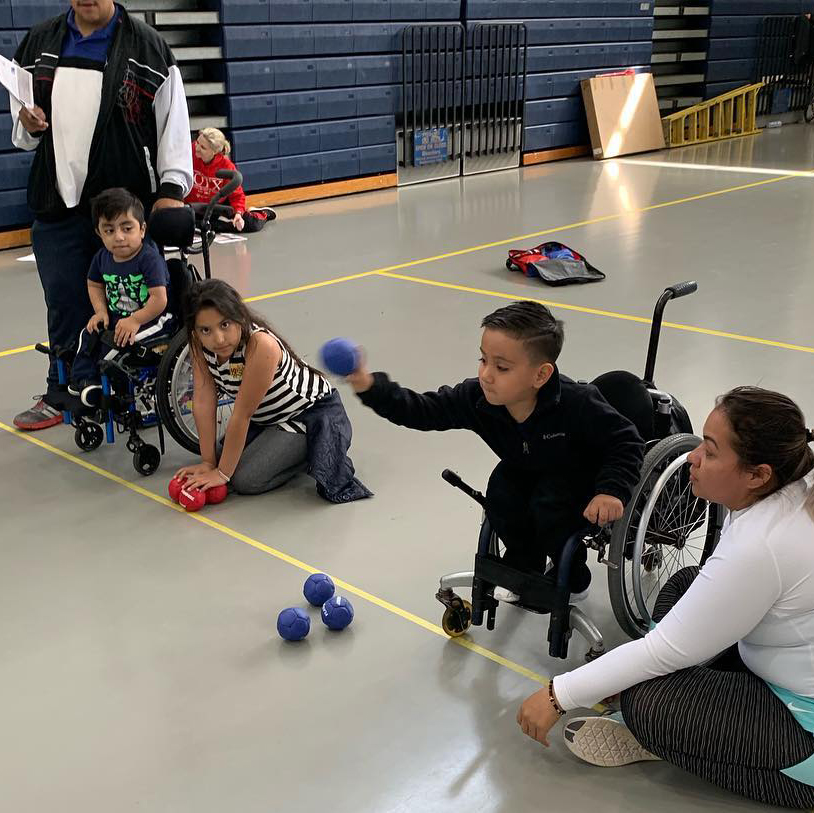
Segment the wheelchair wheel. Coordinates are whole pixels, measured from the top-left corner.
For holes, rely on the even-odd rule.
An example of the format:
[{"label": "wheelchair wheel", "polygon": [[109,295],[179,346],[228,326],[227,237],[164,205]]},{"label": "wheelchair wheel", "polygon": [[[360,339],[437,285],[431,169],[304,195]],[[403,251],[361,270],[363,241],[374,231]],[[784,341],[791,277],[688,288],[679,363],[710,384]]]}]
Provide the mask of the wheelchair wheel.
[{"label": "wheelchair wheel", "polygon": [[153,474],[158,468],[160,464],[161,455],[158,448],[150,444],[143,444],[134,452],[133,459],[133,464],[136,471],[143,476],[148,476]]},{"label": "wheelchair wheel", "polygon": [[95,423],[87,421],[83,421],[77,427],[75,433],[75,443],[82,451],[92,451],[98,448],[101,444],[104,438],[102,427]]},{"label": "wheelchair wheel", "polygon": [[687,455],[701,443],[700,439],[691,434],[676,434],[663,439],[646,454],[641,476],[623,516],[612,529],[609,560],[618,567],[608,569],[608,584],[613,611],[622,629],[633,638],[641,637],[650,629],[652,610],[660,590],[673,574],[684,567],[703,564],[717,545],[724,516],[723,507],[694,496],[692,492]]},{"label": "wheelchair wheel", "polygon": [[[200,454],[198,435],[192,411],[193,381],[191,354],[187,340],[186,331],[182,330],[172,339],[159,364],[156,381],[156,406],[163,425],[173,439],[186,449],[195,454]],[[222,439],[233,408],[233,400],[224,397],[219,399],[216,415],[218,440]]]},{"label": "wheelchair wheel", "polygon": [[444,612],[442,618],[442,628],[447,635],[454,638],[462,635],[470,628],[472,621],[472,606],[470,602],[462,599],[461,601],[463,608],[459,610],[449,607]]}]

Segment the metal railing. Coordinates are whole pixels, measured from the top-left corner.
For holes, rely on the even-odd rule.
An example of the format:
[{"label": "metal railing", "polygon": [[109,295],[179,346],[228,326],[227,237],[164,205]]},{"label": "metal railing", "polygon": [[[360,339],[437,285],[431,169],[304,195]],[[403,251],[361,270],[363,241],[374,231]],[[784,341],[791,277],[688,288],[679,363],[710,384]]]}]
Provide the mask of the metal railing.
[{"label": "metal railing", "polygon": [[525,24],[519,23],[475,24],[467,33],[461,24],[420,24],[404,28],[402,43],[402,121],[404,144],[401,163],[404,167],[451,160],[459,160],[462,154],[472,158],[520,151],[522,146],[527,60],[527,37]]},{"label": "metal railing", "polygon": [[415,166],[430,162],[432,157],[430,145],[435,144],[435,162],[443,160],[458,160],[461,152],[461,128],[463,117],[463,84],[465,33],[463,26],[458,24],[420,24],[404,28],[402,42],[402,122],[404,137],[402,165]]},{"label": "metal railing", "polygon": [[763,83],[764,89],[758,100],[757,115],[805,110],[811,98],[814,64],[796,65],[794,57],[795,37],[800,20],[799,16],[767,16],[762,21],[759,36],[754,81]]},{"label": "metal railing", "polygon": [[465,108],[466,117],[471,127],[471,135],[466,154],[473,157],[519,151],[522,145],[522,124],[525,98],[527,47],[526,26],[521,23],[477,24],[470,31],[471,50],[468,54],[468,75],[471,85]]}]

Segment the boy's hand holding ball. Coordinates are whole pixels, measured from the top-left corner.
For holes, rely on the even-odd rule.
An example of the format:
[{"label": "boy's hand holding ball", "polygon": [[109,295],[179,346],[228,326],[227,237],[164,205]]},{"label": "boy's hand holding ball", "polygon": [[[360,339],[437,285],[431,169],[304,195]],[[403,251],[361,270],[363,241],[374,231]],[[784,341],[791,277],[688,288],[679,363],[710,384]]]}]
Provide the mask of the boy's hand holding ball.
[{"label": "boy's hand holding ball", "polygon": [[327,370],[335,375],[343,376],[357,393],[366,392],[373,384],[373,376],[367,371],[363,349],[346,338],[335,338],[325,343],[320,352],[322,363]]}]

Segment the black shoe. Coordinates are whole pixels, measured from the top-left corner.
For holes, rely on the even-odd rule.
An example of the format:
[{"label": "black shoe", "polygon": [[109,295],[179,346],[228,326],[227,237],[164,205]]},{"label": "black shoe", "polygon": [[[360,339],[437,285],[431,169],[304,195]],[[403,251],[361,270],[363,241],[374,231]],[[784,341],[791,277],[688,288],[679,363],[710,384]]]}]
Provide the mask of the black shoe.
[{"label": "black shoe", "polygon": [[249,210],[248,214],[253,213],[261,213],[265,214],[267,221],[272,221],[276,219],[276,213],[273,208],[269,207],[256,207]]}]

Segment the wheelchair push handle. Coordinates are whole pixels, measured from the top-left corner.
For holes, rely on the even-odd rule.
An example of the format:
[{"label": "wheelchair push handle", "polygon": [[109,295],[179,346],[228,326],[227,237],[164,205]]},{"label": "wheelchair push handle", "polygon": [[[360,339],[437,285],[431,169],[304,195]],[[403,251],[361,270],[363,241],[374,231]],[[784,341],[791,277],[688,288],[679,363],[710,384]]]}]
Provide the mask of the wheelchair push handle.
[{"label": "wheelchair push handle", "polygon": [[458,474],[446,468],[441,475],[446,482],[462,491],[485,508],[486,501],[484,495],[467,484],[462,479]]},{"label": "wheelchair push handle", "polygon": [[684,281],[667,287],[660,296],[655,307],[652,322],[647,356],[643,381],[647,387],[651,389],[655,387],[654,375],[656,359],[660,337],[663,315],[667,303],[673,299],[680,298],[694,293],[699,289],[696,281]]},{"label": "wheelchair push handle", "polygon": [[672,298],[676,299],[696,292],[698,288],[697,282],[693,281],[685,281],[668,287],[664,292],[671,291],[673,295]]},{"label": "wheelchair push handle", "polygon": [[228,198],[233,191],[242,185],[243,179],[242,174],[237,170],[220,169],[216,171],[216,177],[227,180],[227,182],[219,191],[210,203],[216,204]]}]

